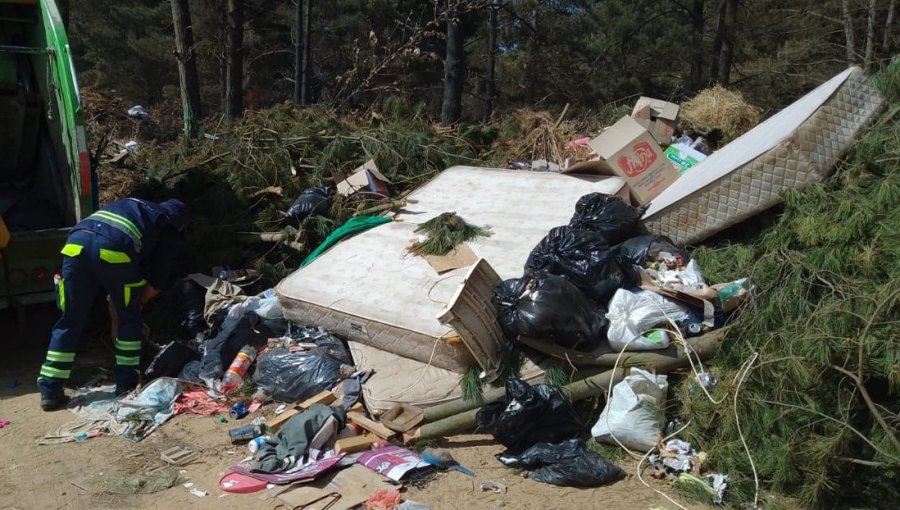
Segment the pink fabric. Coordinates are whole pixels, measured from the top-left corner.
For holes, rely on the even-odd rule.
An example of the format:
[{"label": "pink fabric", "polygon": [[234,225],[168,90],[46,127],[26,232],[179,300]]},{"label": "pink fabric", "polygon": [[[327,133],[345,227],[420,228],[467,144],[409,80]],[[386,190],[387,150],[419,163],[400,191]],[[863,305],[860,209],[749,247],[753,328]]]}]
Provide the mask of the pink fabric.
[{"label": "pink fabric", "polygon": [[2,429],[11,424],[11,422],[7,420],[0,420],[0,429]]},{"label": "pink fabric", "polygon": [[375,492],[365,503],[366,510],[394,510],[396,506],[400,504],[401,500],[401,495],[398,489],[380,489]]},{"label": "pink fabric", "polygon": [[567,147],[571,149],[576,149],[582,147],[587,147],[591,139],[590,137],[584,137],[572,140],[567,143]]},{"label": "pink fabric", "polygon": [[227,406],[219,403],[214,400],[201,388],[196,388],[184,392],[179,396],[175,403],[175,415],[187,413],[202,415],[206,416],[216,414],[226,414],[230,411]]}]

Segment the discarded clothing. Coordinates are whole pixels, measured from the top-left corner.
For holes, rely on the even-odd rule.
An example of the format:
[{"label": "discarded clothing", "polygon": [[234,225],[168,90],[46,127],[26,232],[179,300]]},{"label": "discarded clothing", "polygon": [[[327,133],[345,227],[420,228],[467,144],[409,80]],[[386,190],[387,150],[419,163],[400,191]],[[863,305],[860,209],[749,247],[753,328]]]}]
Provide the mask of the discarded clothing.
[{"label": "discarded clothing", "polygon": [[207,289],[204,302],[204,317],[209,324],[213,315],[218,311],[222,309],[247,300],[248,296],[244,295],[243,288],[217,278],[210,283]]},{"label": "discarded clothing", "polygon": [[395,510],[400,503],[401,499],[400,491],[396,489],[378,489],[365,503],[365,510]]},{"label": "discarded clothing", "polygon": [[208,395],[207,391],[202,388],[194,388],[182,393],[175,402],[175,414],[194,414],[206,416],[217,414],[228,414],[229,410],[227,405],[221,404]]},{"label": "discarded clothing", "polygon": [[128,423],[128,427],[121,435],[136,442],[142,440],[175,414],[174,403],[182,389],[179,380],[168,378],[161,378],[154,381],[133,398],[126,398],[119,400],[116,412],[116,421],[120,423]]},{"label": "discarded clothing", "polygon": [[0,420],[0,429],[2,429],[6,427],[12,423],[8,420]]},{"label": "discarded clothing", "polygon": [[499,454],[498,458],[504,465],[535,470],[530,473],[529,478],[539,482],[562,486],[587,487],[594,487],[615,482],[625,476],[625,472],[617,466],[607,461],[591,450],[579,439],[571,439],[560,444],[538,443],[518,455]]},{"label": "discarded clothing", "polygon": [[331,416],[335,416],[342,427],[347,417],[341,408],[334,408],[321,404],[313,404],[310,408],[296,415],[287,421],[273,438],[262,445],[255,455],[252,470],[257,472],[276,473],[283,472],[298,464],[302,464],[309,448],[310,442]]},{"label": "discarded clothing", "polygon": [[191,348],[180,342],[174,341],[163,347],[151,362],[145,371],[145,381],[150,381],[162,377],[178,377],[186,364],[193,360],[199,360],[199,354]]}]

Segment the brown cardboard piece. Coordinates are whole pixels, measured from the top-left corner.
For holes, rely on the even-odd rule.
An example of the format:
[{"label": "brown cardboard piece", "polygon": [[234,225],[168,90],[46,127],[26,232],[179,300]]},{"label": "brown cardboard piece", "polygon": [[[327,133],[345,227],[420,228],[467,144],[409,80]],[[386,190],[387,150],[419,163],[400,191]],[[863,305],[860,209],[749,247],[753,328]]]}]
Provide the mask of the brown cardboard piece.
[{"label": "brown cardboard piece", "polygon": [[425,259],[435,270],[439,274],[459,268],[471,266],[477,262],[479,258],[467,244],[463,243],[447,254],[442,256],[432,255],[424,255]]},{"label": "brown cardboard piece", "polygon": [[711,301],[701,296],[705,294],[703,291],[691,292],[665,287],[658,285],[646,271],[641,270],[641,289],[651,291],[668,298],[688,305],[694,308],[703,310],[704,317],[703,324],[709,327],[714,327],[714,319],[715,307]]},{"label": "brown cardboard piece", "polygon": [[[378,490],[392,488],[387,479],[374,471],[363,466],[357,464],[336,472],[327,474],[309,483],[291,486],[276,497],[293,507],[303,507],[331,493],[337,493],[342,496],[331,506],[329,510],[349,510],[363,503]],[[323,501],[323,506],[328,501]]]},{"label": "brown cardboard piece", "polygon": [[635,105],[631,116],[649,131],[659,145],[666,146],[670,144],[675,132],[680,106],[676,104],[657,99],[646,97],[640,97]]},{"label": "brown cardboard piece", "polygon": [[388,185],[392,182],[379,172],[374,160],[370,160],[365,163],[353,171],[351,175],[342,181],[337,183],[337,190],[338,194],[347,197],[352,195],[358,192],[367,190],[385,197],[390,196]]},{"label": "brown cardboard piece", "polygon": [[631,192],[632,202],[638,205],[646,204],[678,179],[679,175],[676,168],[668,161],[659,145],[645,128],[629,116],[624,116],[611,127],[589,142],[590,147],[599,155],[600,161],[606,165],[605,170],[625,179]]}]

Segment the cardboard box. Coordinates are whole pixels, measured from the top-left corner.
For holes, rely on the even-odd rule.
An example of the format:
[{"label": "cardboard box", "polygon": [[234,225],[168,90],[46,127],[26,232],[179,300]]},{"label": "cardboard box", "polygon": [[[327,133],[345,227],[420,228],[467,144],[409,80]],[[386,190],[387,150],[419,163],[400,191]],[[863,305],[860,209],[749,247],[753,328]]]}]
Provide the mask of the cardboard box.
[{"label": "cardboard box", "polygon": [[368,191],[386,197],[390,196],[388,185],[392,183],[383,175],[379,171],[373,159],[369,160],[361,166],[356,169],[350,176],[337,184],[337,190],[338,194],[347,197],[361,191]]},{"label": "cardboard box", "polygon": [[666,158],[674,164],[678,169],[679,175],[696,165],[705,160],[708,156],[682,143],[675,143],[666,148],[665,153]]},{"label": "cardboard box", "polygon": [[679,175],[677,170],[665,156],[662,149],[648,131],[630,116],[625,116],[612,126],[590,141],[589,145],[600,157],[607,170],[625,179],[629,187],[634,205],[643,205],[649,202],[677,179]]},{"label": "cardboard box", "polygon": [[659,145],[666,146],[670,144],[675,132],[680,106],[676,104],[648,97],[640,97],[636,103],[632,113],[632,117],[649,131]]}]

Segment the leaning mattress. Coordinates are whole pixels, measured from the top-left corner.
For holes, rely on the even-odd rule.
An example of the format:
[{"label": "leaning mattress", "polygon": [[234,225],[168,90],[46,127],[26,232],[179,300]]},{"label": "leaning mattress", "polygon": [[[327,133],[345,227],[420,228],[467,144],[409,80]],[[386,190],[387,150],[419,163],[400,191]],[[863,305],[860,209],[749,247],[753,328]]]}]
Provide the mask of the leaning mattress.
[{"label": "leaning mattress", "polygon": [[296,271],[280,283],[276,289],[286,317],[292,321],[321,327],[346,339],[374,347],[380,350],[461,374],[476,362],[463,343],[454,340],[456,333],[437,318],[454,295],[468,269],[464,267],[440,274],[422,257],[409,254],[408,247],[420,237],[414,232],[418,225],[444,212],[454,211],[469,223],[490,228],[493,235],[467,243],[476,256],[487,260],[502,279],[521,277],[529,253],[551,228],[567,224],[580,197],[593,192],[615,194],[623,189],[624,181],[618,177],[580,176],[459,166],[447,169],[407,197],[408,204],[393,222],[378,226],[337,244],[310,264]]},{"label": "leaning mattress", "polygon": [[747,219],[777,204],[782,191],[803,186],[823,179],[869,121],[875,116],[883,102],[883,98],[858,67],[852,67],[812,91],[802,98],[713,154],[705,161],[691,169],[654,199],[644,218],[650,232],[671,237],[679,245],[696,243],[724,229]]}]

